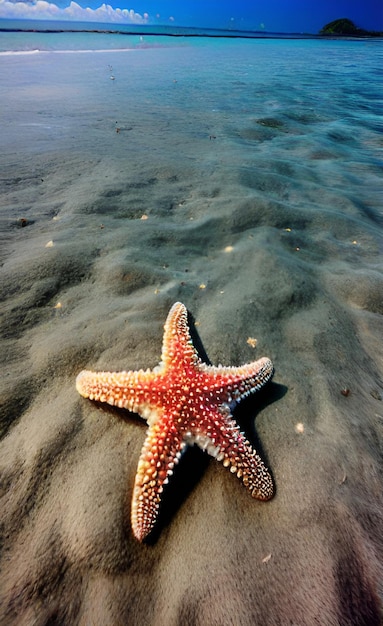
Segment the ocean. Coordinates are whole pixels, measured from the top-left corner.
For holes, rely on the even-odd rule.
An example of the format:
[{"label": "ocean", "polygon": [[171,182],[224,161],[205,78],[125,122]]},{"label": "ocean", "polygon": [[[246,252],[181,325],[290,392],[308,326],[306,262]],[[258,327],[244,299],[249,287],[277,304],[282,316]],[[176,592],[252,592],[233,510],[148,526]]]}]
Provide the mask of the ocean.
[{"label": "ocean", "polygon": [[[177,37],[99,32],[0,32],[0,184],[2,409],[0,415],[0,473],[2,485],[3,569],[0,590],[3,623],[265,624],[308,623],[378,624],[381,607],[380,575],[382,566],[383,323],[382,39]],[[176,499],[159,523],[160,532],[151,546],[139,546],[130,533],[129,500],[146,427],[139,419],[80,399],[73,384],[80,369],[125,370],[154,367],[160,359],[163,322],[171,305],[178,300],[187,306],[211,364],[238,365],[269,355],[275,366],[274,382],[239,415],[273,473],[278,495],[269,503],[256,502],[219,463],[196,460],[196,480],[182,497],[167,487]]]}]

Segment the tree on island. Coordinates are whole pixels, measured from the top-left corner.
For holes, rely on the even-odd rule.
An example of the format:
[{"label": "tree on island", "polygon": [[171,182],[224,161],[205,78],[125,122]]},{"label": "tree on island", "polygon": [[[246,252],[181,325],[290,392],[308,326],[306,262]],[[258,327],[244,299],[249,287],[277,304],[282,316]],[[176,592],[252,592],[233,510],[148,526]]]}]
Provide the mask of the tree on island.
[{"label": "tree on island", "polygon": [[320,34],[349,35],[353,35],[357,34],[360,30],[355,25],[352,21],[346,18],[341,18],[331,22],[327,24],[321,29]]},{"label": "tree on island", "polygon": [[379,36],[382,34],[379,32],[374,32],[368,31],[361,29],[354,24],[350,19],[346,18],[340,18],[329,23],[324,26],[321,30],[319,34],[322,35],[333,35],[340,36],[338,35],[359,36]]}]

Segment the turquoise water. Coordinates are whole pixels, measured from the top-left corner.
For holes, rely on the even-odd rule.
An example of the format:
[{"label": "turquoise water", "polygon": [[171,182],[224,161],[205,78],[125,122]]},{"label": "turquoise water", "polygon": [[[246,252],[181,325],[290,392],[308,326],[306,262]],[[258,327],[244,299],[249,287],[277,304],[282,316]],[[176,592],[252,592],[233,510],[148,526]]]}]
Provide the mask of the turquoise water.
[{"label": "turquoise water", "polygon": [[[179,39],[154,36],[149,44],[139,39],[127,49],[111,49],[119,36],[93,33],[35,34],[14,33],[0,34],[10,39],[0,57],[0,86],[2,138],[1,164],[2,172],[1,198],[3,233],[6,241],[16,235],[10,226],[22,217],[34,222],[29,236],[54,225],[36,216],[57,216],[54,226],[68,242],[79,244],[88,218],[104,225],[111,220],[110,247],[118,246],[122,232],[129,242],[138,217],[158,219],[146,227],[142,246],[129,248],[128,257],[143,265],[145,280],[177,284],[180,264],[194,268],[196,287],[213,280],[203,259],[209,249],[233,247],[233,242],[258,234],[266,249],[287,254],[298,277],[303,273],[300,263],[307,263],[306,271],[341,275],[345,269],[376,272],[381,263],[382,237],[382,83],[383,52],[382,41]],[[185,247],[164,235],[164,246],[157,245],[156,228],[166,233],[176,224],[185,228]],[[205,223],[203,234],[190,243],[187,233],[191,222]],[[245,273],[230,286],[234,291],[246,289]],[[381,288],[372,287],[367,299],[381,302]],[[158,279],[155,269],[158,265],[174,270]],[[273,306],[276,315],[286,304],[275,300]],[[22,41],[28,41],[28,50],[22,51]]]},{"label": "turquoise water", "polygon": [[[87,117],[110,114],[121,119],[128,110],[130,116],[145,114],[152,141],[167,155],[173,153],[173,143],[184,135],[186,151],[190,149],[188,139],[204,138],[212,133],[220,136],[220,154],[231,160],[239,156],[242,162],[260,157],[265,168],[264,153],[302,165],[301,159],[309,158],[313,172],[330,159],[336,183],[339,168],[350,168],[350,162],[362,163],[374,177],[380,157],[379,147],[382,128],[382,92],[381,73],[383,50],[382,41],[260,40],[225,40],[147,37],[94,33],[16,33],[0,33],[0,64],[3,113],[13,140],[18,142],[16,117],[19,110],[24,110],[26,82],[37,108],[39,98],[38,81],[43,80],[41,100],[47,92],[58,107],[48,115],[64,128],[59,141],[64,141],[68,108],[79,111],[78,123],[84,114],[88,100],[92,102],[92,112],[87,111]],[[170,125],[166,137],[156,137],[157,117]],[[32,106],[22,123],[32,123],[37,114],[40,122],[44,115]],[[320,159],[314,164],[311,151],[329,150],[329,159]],[[352,189],[364,195],[362,180]],[[68,100],[62,99],[61,91],[68,83]],[[200,150],[212,151],[212,146],[201,143]],[[71,127],[77,120],[70,114]],[[275,122],[259,121],[271,117]]]},{"label": "turquoise water", "polygon": [[[141,194],[134,194],[135,211],[156,213],[163,202],[183,205],[191,194],[197,214],[225,213],[227,204],[239,212],[242,203],[260,204],[257,219],[269,226],[299,227],[301,241],[319,263],[328,256],[349,261],[349,246],[365,228],[380,238],[382,233],[382,85],[383,49],[381,41],[178,39],[152,37],[149,43],[137,37],[120,36],[129,48],[121,50],[118,35],[90,33],[1,33],[0,38],[8,49],[0,55],[0,84],[2,136],[2,162],[5,168],[34,167],[39,163],[48,173],[52,163],[63,163],[63,184],[72,207],[80,161],[84,190],[95,191],[93,176],[87,176],[88,164],[97,157],[105,185],[98,178],[98,194],[108,216],[132,203],[128,191],[121,193],[130,178],[133,185],[158,178],[159,166],[172,173],[153,188],[146,183]],[[5,216],[15,211],[9,195],[21,190],[3,186],[3,209]],[[105,199],[104,193],[117,194],[119,203]],[[363,254],[370,254],[376,243],[363,246]],[[52,194],[51,201],[54,207],[62,201]],[[60,174],[60,165],[54,165],[55,177]],[[206,195],[215,197],[206,204]]]},{"label": "turquoise water", "polygon": [[47,33],[35,32],[0,32],[0,52],[37,51],[52,51],[107,50],[129,49],[137,47],[163,45],[169,46],[178,45],[177,41],[169,37],[159,43],[157,37],[148,35],[144,37],[137,35],[110,34],[86,32],[79,32],[69,33],[65,32],[59,33],[45,32]]}]

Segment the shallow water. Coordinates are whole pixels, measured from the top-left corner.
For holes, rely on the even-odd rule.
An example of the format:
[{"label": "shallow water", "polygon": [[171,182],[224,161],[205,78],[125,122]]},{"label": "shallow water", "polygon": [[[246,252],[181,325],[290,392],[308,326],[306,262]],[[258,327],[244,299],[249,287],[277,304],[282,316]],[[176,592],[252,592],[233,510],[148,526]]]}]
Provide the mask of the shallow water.
[{"label": "shallow water", "polygon": [[[242,586],[242,623],[281,623],[288,613],[294,623],[316,623],[318,599],[322,623],[372,623],[379,610],[359,589],[376,589],[381,546],[382,336],[383,290],[382,255],[382,45],[380,41],[235,41],[196,39],[171,44],[160,38],[148,47],[106,52],[104,39],[100,51],[56,51],[0,55],[1,146],[0,223],[3,309],[1,351],[4,366],[1,458],[10,571],[25,573],[4,583],[4,614],[27,615],[31,605],[40,616],[39,591],[52,577],[52,562],[68,562],[68,584],[56,593],[58,613],[66,623],[75,623],[77,600],[88,617],[98,602],[98,582],[108,572],[125,572],[121,590],[126,616],[137,601],[137,622],[178,623],[173,610],[186,597],[181,577],[171,589],[180,558],[179,545],[193,564],[186,586],[198,599],[202,580],[217,604],[193,603],[203,623],[211,623],[213,611],[235,612],[233,596],[216,600],[221,578],[215,567],[214,553]],[[165,528],[153,551],[138,552],[129,533],[129,519],[120,502],[128,501],[145,427],[79,400],[73,384],[80,369],[130,369],[154,366],[160,358],[162,326],[171,303],[182,300],[191,312],[211,362],[238,365],[267,354],[276,367],[275,386],[266,393],[255,426],[277,486],[277,498],[256,508],[225,474],[217,480],[212,465]],[[163,565],[156,593],[145,596],[147,575],[156,559]],[[74,583],[86,564],[93,572],[86,592]],[[357,599],[333,608],[341,588]],[[349,566],[358,544],[360,569]],[[131,553],[140,576],[130,573]],[[286,598],[299,597],[289,613]],[[269,552],[273,554],[269,567],[261,564]],[[46,554],[47,564],[38,562],[37,554]],[[20,514],[26,524],[18,535]],[[164,586],[171,601],[162,602]],[[254,405],[247,408],[254,425]],[[27,571],[20,565],[28,553]]]},{"label": "shallow water", "polygon": [[[306,41],[188,41],[176,48],[161,47],[167,40],[159,38],[159,47],[120,52],[42,53],[2,57],[0,91],[2,105],[2,237],[25,244],[44,232],[71,245],[96,236],[91,229],[103,227],[99,249],[118,246],[122,235],[145,241],[131,256],[151,273],[157,252],[168,265],[157,286],[177,284],[179,264],[190,266],[188,247],[183,241],[174,245],[174,228],[187,233],[201,229],[193,244],[192,264],[204,266],[204,277],[195,269],[197,284],[211,281],[205,257],[256,234],[267,248],[276,247],[294,263],[306,263],[316,270],[325,262],[360,267],[378,264],[382,223],[381,191],[382,97],[379,73],[382,42]],[[25,218],[30,228],[19,231],[14,225]],[[144,215],[148,221],[136,221]]]}]

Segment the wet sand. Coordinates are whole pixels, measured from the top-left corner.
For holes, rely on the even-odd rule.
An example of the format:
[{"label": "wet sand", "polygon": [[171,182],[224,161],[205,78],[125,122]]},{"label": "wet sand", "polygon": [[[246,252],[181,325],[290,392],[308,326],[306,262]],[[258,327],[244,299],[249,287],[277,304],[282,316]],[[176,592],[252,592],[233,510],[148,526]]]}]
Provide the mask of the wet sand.
[{"label": "wet sand", "polygon": [[[367,116],[352,103],[359,81],[349,93],[333,80],[331,93],[311,90],[310,77],[294,86],[288,76],[268,85],[265,73],[256,85],[246,62],[235,56],[230,70],[234,47],[203,65],[207,50],[181,51],[174,63],[174,50],[84,55],[80,61],[70,54],[10,59],[3,65],[4,145],[1,163],[2,358],[0,459],[2,545],[0,587],[0,622],[6,624],[212,624],[379,624],[381,619],[383,545],[382,456],[383,399],[382,376],[383,307],[381,182],[377,162],[379,135],[375,123],[373,86],[359,98],[372,104]],[[235,415],[270,467],[276,484],[276,496],[269,503],[256,502],[226,469],[194,448],[184,457],[168,489],[154,538],[143,546],[132,537],[129,515],[134,478],[146,426],[136,415],[84,401],[75,390],[75,377],[81,369],[116,370],[154,367],[160,359],[163,325],[170,307],[177,299],[186,305],[211,364],[239,365],[267,355],[276,365],[272,384],[240,405]]]}]

